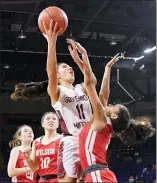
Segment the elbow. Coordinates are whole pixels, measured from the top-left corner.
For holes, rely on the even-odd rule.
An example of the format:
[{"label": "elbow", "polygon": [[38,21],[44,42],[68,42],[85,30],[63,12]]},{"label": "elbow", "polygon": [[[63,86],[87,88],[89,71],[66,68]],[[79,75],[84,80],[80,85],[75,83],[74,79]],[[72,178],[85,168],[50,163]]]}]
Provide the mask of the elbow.
[{"label": "elbow", "polygon": [[96,87],[97,83],[97,80],[95,76],[93,79],[93,83]]},{"label": "elbow", "polygon": [[8,173],[8,175],[11,179],[13,177],[11,173]]},{"label": "elbow", "polygon": [[12,171],[8,171],[8,176],[11,178],[15,176],[14,172]]}]

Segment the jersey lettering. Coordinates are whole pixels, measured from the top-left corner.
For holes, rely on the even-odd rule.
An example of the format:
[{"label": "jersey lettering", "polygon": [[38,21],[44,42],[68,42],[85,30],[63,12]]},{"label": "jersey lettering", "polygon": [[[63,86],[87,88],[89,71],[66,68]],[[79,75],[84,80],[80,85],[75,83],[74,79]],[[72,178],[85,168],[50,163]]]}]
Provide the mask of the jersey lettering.
[{"label": "jersey lettering", "polygon": [[84,101],[88,101],[88,97],[85,95],[77,96],[71,97],[67,97],[69,96],[65,95],[65,101],[66,103],[77,102]]},{"label": "jersey lettering", "polygon": [[78,114],[80,119],[85,119],[85,117],[83,109],[83,104],[79,104],[81,105],[77,104],[76,107]]},{"label": "jersey lettering", "polygon": [[27,178],[31,180],[33,180],[34,174],[33,172],[27,172],[26,175]]},{"label": "jersey lettering", "polygon": [[25,167],[28,166],[28,165],[26,161],[27,160],[23,160],[24,165]]},{"label": "jersey lettering", "polygon": [[89,98],[84,92],[84,88],[80,85],[78,85],[72,89],[69,89],[65,87],[61,86],[59,86],[60,90],[60,96],[58,101],[54,104],[52,104],[52,105],[59,117],[59,121],[61,129],[64,135],[65,134],[70,134],[74,135],[78,134],[80,130],[84,125],[84,123],[87,123],[90,119],[92,115],[92,112],[89,100]]},{"label": "jersey lettering", "polygon": [[40,158],[41,164],[41,169],[44,169],[49,168],[50,158],[51,157],[47,157],[43,158]]},{"label": "jersey lettering", "polygon": [[77,122],[79,123],[74,123],[74,127],[78,128],[76,129],[81,129],[86,123],[87,122]]},{"label": "jersey lettering", "polygon": [[36,153],[37,156],[50,155],[56,154],[55,153],[55,148],[51,149],[47,149],[37,150]]}]

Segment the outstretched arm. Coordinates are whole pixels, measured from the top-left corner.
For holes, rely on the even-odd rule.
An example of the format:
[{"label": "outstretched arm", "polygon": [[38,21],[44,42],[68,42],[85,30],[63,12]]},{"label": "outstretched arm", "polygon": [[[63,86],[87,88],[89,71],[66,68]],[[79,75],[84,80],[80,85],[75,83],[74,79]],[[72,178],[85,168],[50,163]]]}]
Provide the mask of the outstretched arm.
[{"label": "outstretched arm", "polygon": [[[94,84],[93,83],[92,69],[91,68],[88,57],[85,58],[87,59],[83,59],[82,65],[84,77],[84,84],[86,88],[88,96],[89,96],[93,109],[93,116],[94,114],[93,122],[91,127],[95,130],[99,130],[97,131],[104,129],[106,124],[106,119],[104,113],[104,109],[97,94],[97,92]],[[75,43],[76,48],[79,50],[79,43]],[[75,52],[76,55],[79,55],[77,54],[79,53]]]},{"label": "outstretched arm", "polygon": [[101,103],[102,103],[104,107],[106,107],[108,103],[108,99],[110,94],[110,79],[111,69],[114,63],[115,64],[120,58],[119,54],[118,54],[114,56],[107,64],[105,68],[105,70],[102,82],[101,87],[99,94],[99,99],[100,97]]},{"label": "outstretched arm", "polygon": [[53,103],[54,103],[58,100],[59,94],[58,82],[57,77],[57,65],[56,50],[56,46],[57,36],[62,30],[63,29],[59,29],[57,32],[58,22],[54,23],[51,19],[49,29],[43,21],[43,24],[44,28],[46,33],[47,34],[43,36],[47,39],[48,45],[47,63],[47,64],[46,68],[48,77],[48,93]]}]

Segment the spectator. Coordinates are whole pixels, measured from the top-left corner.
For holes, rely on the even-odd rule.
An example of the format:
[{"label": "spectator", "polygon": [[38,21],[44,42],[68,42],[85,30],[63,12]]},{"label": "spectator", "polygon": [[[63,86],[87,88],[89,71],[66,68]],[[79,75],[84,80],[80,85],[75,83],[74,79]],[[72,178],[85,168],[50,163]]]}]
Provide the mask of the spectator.
[{"label": "spectator", "polygon": [[129,183],[135,183],[135,177],[134,176],[130,176],[129,181]]}]

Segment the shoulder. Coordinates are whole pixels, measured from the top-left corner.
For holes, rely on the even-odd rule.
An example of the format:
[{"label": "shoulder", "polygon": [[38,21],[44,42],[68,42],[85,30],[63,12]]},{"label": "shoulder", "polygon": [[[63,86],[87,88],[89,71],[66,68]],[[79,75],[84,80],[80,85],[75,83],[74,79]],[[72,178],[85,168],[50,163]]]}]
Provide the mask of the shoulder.
[{"label": "shoulder", "polygon": [[15,147],[11,150],[10,154],[14,155],[18,155],[19,153],[19,147],[17,147],[19,146]]},{"label": "shoulder", "polygon": [[83,83],[79,83],[81,84],[76,84],[75,87],[77,89],[85,90],[84,89]]},{"label": "shoulder", "polygon": [[53,141],[60,141],[60,140],[62,136],[63,135],[57,134],[56,137],[54,137]]},{"label": "shoulder", "polygon": [[108,117],[106,117],[106,121],[107,121],[105,129],[106,132],[108,132],[108,134],[112,134],[113,132],[112,124],[110,118]]},{"label": "shoulder", "polygon": [[37,146],[41,144],[41,140],[43,136],[39,136],[41,137],[36,138],[33,142],[32,146]]},{"label": "shoulder", "polygon": [[77,84],[76,83],[75,88],[81,90],[81,92],[82,92],[86,95],[87,95],[87,91],[85,87],[84,83],[79,83],[81,84]]},{"label": "shoulder", "polygon": [[43,136],[41,136],[37,138],[33,141],[33,143],[40,142],[40,141]]}]

